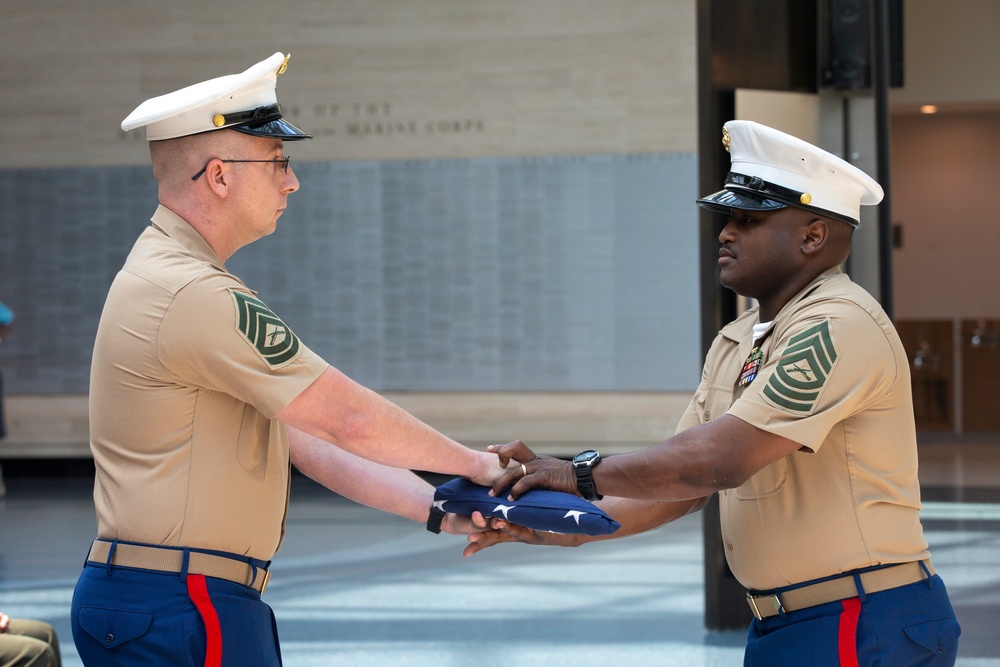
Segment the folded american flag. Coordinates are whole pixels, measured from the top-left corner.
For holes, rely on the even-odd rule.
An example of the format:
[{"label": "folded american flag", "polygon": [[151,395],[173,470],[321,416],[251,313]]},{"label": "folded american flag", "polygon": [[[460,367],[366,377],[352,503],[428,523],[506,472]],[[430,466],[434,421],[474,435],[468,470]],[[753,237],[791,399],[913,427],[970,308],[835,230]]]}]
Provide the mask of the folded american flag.
[{"label": "folded american flag", "polygon": [[496,497],[488,495],[489,487],[479,486],[460,477],[438,486],[434,496],[435,506],[447,512],[467,516],[478,509],[486,518],[502,518],[512,523],[538,530],[570,534],[605,535],[616,531],[621,525],[595,505],[577,496],[562,492],[538,489],[532,489],[513,501],[507,500],[506,493]]}]

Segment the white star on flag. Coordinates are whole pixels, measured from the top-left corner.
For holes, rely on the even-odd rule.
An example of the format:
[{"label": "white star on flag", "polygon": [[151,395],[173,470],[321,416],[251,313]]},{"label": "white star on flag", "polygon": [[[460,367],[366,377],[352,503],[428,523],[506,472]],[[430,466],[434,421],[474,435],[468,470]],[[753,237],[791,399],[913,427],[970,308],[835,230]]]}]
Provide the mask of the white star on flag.
[{"label": "white star on flag", "polygon": [[446,511],[444,507],[445,500],[435,500],[433,503],[433,507],[442,511]]},{"label": "white star on flag", "polygon": [[515,506],[497,505],[493,510],[494,513],[499,511],[504,515],[505,520],[509,518],[507,514],[509,510],[514,509]]},{"label": "white star on flag", "polygon": [[580,525],[580,516],[581,516],[587,513],[582,511],[576,510],[569,510],[564,516],[563,518],[568,518],[572,517],[575,521],[577,525]]}]

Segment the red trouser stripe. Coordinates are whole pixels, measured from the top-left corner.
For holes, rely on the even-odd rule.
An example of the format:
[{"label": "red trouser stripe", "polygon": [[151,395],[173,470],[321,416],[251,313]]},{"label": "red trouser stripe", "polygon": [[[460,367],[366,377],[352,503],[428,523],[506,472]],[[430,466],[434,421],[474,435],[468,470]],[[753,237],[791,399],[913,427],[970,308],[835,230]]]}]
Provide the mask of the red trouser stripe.
[{"label": "red trouser stripe", "polygon": [[187,585],[189,596],[198,610],[204,623],[207,637],[205,667],[220,667],[222,663],[222,633],[217,613],[209,596],[204,575],[195,575],[187,574]]},{"label": "red trouser stripe", "polygon": [[861,603],[859,598],[842,599],[842,610],[839,621],[838,642],[839,663],[841,667],[858,667],[857,650],[857,626],[861,608]]}]

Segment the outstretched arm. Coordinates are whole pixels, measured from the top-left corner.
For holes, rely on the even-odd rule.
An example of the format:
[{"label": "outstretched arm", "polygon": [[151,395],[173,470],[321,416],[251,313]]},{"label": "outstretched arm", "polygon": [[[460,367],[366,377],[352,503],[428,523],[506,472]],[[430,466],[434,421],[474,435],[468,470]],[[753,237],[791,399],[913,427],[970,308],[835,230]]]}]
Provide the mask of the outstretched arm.
[{"label": "outstretched arm", "polygon": [[586,543],[601,540],[616,539],[648,531],[702,508],[707,502],[708,498],[677,502],[669,502],[638,500],[615,497],[607,497],[596,503],[622,526],[612,534],[595,536],[580,534],[569,535],[534,530],[499,519],[489,519],[490,530],[473,532],[467,537],[470,543],[463,551],[463,555],[468,557],[487,548],[506,542],[521,542],[526,544],[556,546],[579,546]]},{"label": "outstretched arm", "polygon": [[[387,466],[362,458],[329,443],[309,435],[298,429],[287,426],[291,462],[302,473],[331,490],[356,502],[426,524],[433,499],[434,487],[409,470]],[[485,527],[485,521],[480,514],[475,525],[472,518],[446,514],[441,529],[454,534],[463,534]]]},{"label": "outstretched arm", "polygon": [[[728,413],[711,422],[688,429],[661,443],[645,449],[608,457],[593,469],[594,484],[600,494],[647,500],[680,501],[702,498],[720,490],[738,487],[762,468],[799,450],[799,443],[760,429]],[[498,493],[513,483],[509,496],[516,498],[531,488],[545,488],[577,494],[575,473],[570,462],[534,454],[523,442],[516,441],[506,445],[489,447],[505,466],[511,461],[525,465],[526,476],[519,465],[512,465],[493,485],[493,492]]]},{"label": "outstretched arm", "polygon": [[329,367],[319,378],[275,416],[284,423],[366,459],[389,466],[411,470],[420,470],[465,477],[479,484],[491,485],[503,471],[495,455],[475,451],[443,435],[393,403],[349,378],[333,367]]}]

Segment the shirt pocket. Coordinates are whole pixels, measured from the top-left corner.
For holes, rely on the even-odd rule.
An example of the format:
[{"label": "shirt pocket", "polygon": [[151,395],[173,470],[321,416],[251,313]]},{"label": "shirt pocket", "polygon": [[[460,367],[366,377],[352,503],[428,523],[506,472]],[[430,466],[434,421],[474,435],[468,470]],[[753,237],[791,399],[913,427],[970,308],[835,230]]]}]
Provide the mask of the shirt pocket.
[{"label": "shirt pocket", "polygon": [[270,422],[250,404],[245,406],[238,439],[237,450],[237,457],[242,468],[255,477],[263,479],[267,471],[270,443],[268,435],[270,427]]},{"label": "shirt pocket", "polygon": [[762,498],[774,495],[780,492],[784,486],[788,475],[788,465],[787,457],[779,460],[765,467],[753,475],[744,484],[737,488],[735,492],[738,499],[743,500],[750,500]]},{"label": "shirt pocket", "polygon": [[697,390],[694,399],[694,407],[699,423],[704,424],[720,417],[726,413],[732,404],[733,398],[733,388],[728,386],[710,385],[704,385]]},{"label": "shirt pocket", "polygon": [[[773,495],[781,491],[787,479],[788,471],[787,459],[783,458],[760,470],[734,491],[739,500],[751,500]],[[733,386],[709,385],[700,387],[694,398],[694,407],[700,423],[707,423],[727,413],[734,400],[734,390]]]}]

